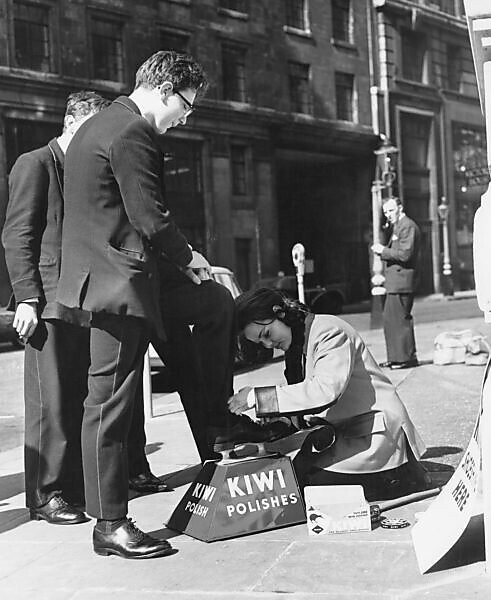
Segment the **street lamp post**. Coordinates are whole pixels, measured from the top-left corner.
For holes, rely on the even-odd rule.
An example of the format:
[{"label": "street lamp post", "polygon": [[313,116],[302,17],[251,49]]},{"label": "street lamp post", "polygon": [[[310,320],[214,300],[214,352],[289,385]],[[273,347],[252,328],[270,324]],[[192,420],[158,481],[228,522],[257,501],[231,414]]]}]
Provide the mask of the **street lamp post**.
[{"label": "street lamp post", "polygon": [[452,268],[450,260],[449,237],[448,216],[449,218],[449,205],[447,204],[445,196],[441,196],[441,202],[437,208],[440,221],[442,225],[443,245],[443,252],[442,271],[443,275],[442,282],[442,288],[445,296],[453,296],[454,292],[452,273]]},{"label": "street lamp post", "polygon": [[[372,202],[372,222],[373,244],[381,243],[381,216],[383,199],[391,197],[393,192],[392,188],[396,175],[391,163],[391,156],[397,153],[398,149],[392,145],[385,136],[381,136],[382,140],[381,146],[374,151],[376,158],[375,178],[372,182],[371,190]],[[382,313],[386,294],[386,290],[384,286],[385,280],[382,261],[380,255],[372,254],[372,274],[371,281],[372,285],[371,292],[372,297],[370,326],[372,329],[381,327],[382,322]]]}]

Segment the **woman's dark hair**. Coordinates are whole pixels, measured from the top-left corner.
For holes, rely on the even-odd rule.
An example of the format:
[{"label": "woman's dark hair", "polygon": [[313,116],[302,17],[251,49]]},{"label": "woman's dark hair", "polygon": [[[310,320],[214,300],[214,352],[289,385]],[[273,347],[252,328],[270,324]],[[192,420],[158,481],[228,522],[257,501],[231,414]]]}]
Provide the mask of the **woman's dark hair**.
[{"label": "woman's dark hair", "polygon": [[307,307],[298,301],[291,298],[280,291],[267,288],[258,288],[260,289],[247,291],[236,298],[237,315],[239,332],[243,332],[244,329],[248,324],[264,320],[271,320],[279,319],[292,328],[292,334],[294,343],[298,332],[304,329],[305,316],[310,312]]}]

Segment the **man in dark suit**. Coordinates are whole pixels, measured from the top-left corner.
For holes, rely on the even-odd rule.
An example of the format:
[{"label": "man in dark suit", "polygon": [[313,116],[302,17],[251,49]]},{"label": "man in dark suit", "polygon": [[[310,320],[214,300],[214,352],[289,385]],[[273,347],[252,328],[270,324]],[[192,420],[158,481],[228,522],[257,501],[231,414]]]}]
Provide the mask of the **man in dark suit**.
[{"label": "man in dark suit", "polygon": [[27,341],[24,365],[25,429],[25,479],[26,503],[32,518],[45,520],[55,524],[73,524],[87,521],[87,517],[75,504],[83,503],[83,484],[80,445],[80,430],[83,402],[87,389],[87,374],[89,358],[88,329],[79,326],[88,326],[90,314],[78,309],[70,309],[57,303],[55,298],[61,263],[61,243],[63,212],[63,176],[64,154],[74,134],[82,123],[110,103],[93,92],[72,93],[68,98],[62,134],[44,146],[20,156],[15,163],[9,177],[9,201],[3,233],[6,260],[17,306],[13,324],[20,337]]},{"label": "man in dark suit", "polygon": [[415,222],[405,215],[399,199],[393,197],[386,200],[383,205],[384,214],[391,227],[390,239],[388,245],[376,244],[372,246],[373,253],[380,255],[385,264],[385,285],[387,293],[384,309],[384,331],[387,353],[387,361],[380,365],[394,369],[400,369],[414,367],[418,365],[412,315],[411,314],[414,299],[421,234],[419,228]]},{"label": "man in dark suit", "polygon": [[[67,153],[65,175],[65,214],[62,245],[63,260],[57,298],[63,305],[91,310],[89,392],[85,402],[82,429],[82,448],[87,512],[98,519],[93,536],[94,550],[101,555],[114,554],[128,558],[147,558],[166,555],[173,552],[169,543],[144,534],[127,517],[128,491],[128,465],[126,449],[135,395],[140,381],[143,356],[152,330],[160,337],[164,336],[159,294],[159,261],[164,258],[196,287],[209,275],[200,257],[194,254],[165,207],[163,192],[163,162],[158,136],[172,127],[185,124],[199,90],[207,84],[202,68],[189,56],[160,51],[149,58],[137,71],[135,88],[129,97],[119,96],[111,106],[80,127]],[[249,431],[249,425],[241,425],[231,438],[236,439]],[[228,430],[228,423],[222,422],[217,427],[223,431]],[[225,396],[221,410],[228,413]]]}]

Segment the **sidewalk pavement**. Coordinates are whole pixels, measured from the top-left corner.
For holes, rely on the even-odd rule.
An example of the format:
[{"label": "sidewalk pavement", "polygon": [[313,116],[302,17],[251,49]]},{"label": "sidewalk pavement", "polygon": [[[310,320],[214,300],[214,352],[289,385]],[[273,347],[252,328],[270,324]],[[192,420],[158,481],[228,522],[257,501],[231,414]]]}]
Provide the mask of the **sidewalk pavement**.
[{"label": "sidewalk pavement", "polygon": [[[6,600],[31,599],[35,594],[36,600],[174,599],[272,600],[288,594],[291,599],[369,599],[402,600],[429,598],[437,600],[483,599],[491,596],[491,577],[485,575],[482,527],[467,531],[467,541],[460,542],[438,571],[424,575],[419,574],[409,528],[397,530],[375,529],[368,533],[343,534],[309,539],[305,524],[208,544],[166,529],[164,524],[200,468],[187,423],[176,395],[154,395],[157,417],[147,423],[148,453],[154,473],[168,477],[176,491],[132,498],[129,512],[141,529],[171,540],[179,553],[160,559],[133,561],[94,555],[91,543],[92,523],[63,527],[28,521],[24,506],[22,448],[0,452],[0,596]],[[477,413],[483,368],[461,365],[437,366],[432,364],[433,338],[441,331],[469,328],[486,333],[482,318],[420,324],[416,331],[421,367],[389,373],[397,386],[410,414],[428,447],[425,463],[437,485],[446,483],[468,443]],[[283,365],[279,363],[237,376],[236,388],[249,384],[280,381]],[[385,359],[385,347],[380,329],[361,333],[378,361]],[[415,513],[425,510],[432,500],[426,500],[389,511],[387,516],[402,517],[415,524]],[[357,315],[346,315],[346,320],[358,321]]]}]

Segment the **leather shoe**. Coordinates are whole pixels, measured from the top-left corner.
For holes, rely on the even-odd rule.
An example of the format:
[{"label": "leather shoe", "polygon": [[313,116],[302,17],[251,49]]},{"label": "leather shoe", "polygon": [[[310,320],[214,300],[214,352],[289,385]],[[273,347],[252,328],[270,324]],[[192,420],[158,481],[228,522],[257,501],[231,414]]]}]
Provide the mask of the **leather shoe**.
[{"label": "leather shoe", "polygon": [[231,449],[236,445],[251,442],[261,443],[264,442],[271,442],[287,436],[293,433],[291,424],[286,423],[283,421],[273,421],[262,424],[254,421],[245,415],[239,415],[232,426],[226,427],[210,427],[209,431],[214,451],[219,452],[222,450]]},{"label": "leather shoe", "polygon": [[390,361],[387,361],[379,363],[379,366],[383,368],[389,368],[391,367],[393,363]]},{"label": "leather shoe", "polygon": [[115,530],[109,533],[102,532],[95,526],[93,533],[93,545],[95,553],[103,556],[114,555],[130,559],[142,559],[166,556],[178,552],[165,540],[158,540],[145,533],[138,528],[131,519],[125,518]]},{"label": "leather shoe", "polygon": [[30,518],[33,520],[44,520],[51,524],[67,525],[72,524],[77,524],[86,522],[90,519],[82,511],[69,504],[60,496],[54,496],[48,503],[40,507],[30,509]]},{"label": "leather shoe", "polygon": [[129,488],[141,494],[145,494],[172,491],[173,489],[162,480],[149,471],[148,471],[129,478]]},{"label": "leather shoe", "polygon": [[412,359],[407,361],[401,362],[394,362],[390,365],[390,369],[392,370],[405,369],[415,367],[417,367],[419,364],[417,359]]}]

